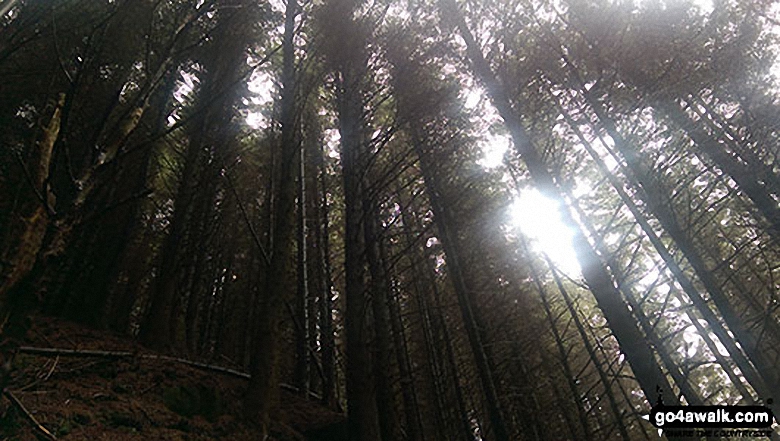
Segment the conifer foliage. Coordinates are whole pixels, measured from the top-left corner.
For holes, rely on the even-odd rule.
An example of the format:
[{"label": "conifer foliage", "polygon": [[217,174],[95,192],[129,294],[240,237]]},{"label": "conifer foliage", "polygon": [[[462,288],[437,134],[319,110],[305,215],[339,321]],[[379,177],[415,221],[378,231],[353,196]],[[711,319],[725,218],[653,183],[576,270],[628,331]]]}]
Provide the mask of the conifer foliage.
[{"label": "conifer foliage", "polygon": [[351,441],[440,440],[655,439],[655,429],[643,418],[661,393],[666,404],[764,404],[780,400],[780,11],[769,1],[457,0],[294,0],[263,2],[251,0],[0,0],[0,336],[0,390],[11,382],[15,356],[36,313],[126,334],[153,350],[204,361],[229,360],[250,375],[241,415],[272,439],[287,430],[276,424],[281,385],[346,417],[343,439]]}]

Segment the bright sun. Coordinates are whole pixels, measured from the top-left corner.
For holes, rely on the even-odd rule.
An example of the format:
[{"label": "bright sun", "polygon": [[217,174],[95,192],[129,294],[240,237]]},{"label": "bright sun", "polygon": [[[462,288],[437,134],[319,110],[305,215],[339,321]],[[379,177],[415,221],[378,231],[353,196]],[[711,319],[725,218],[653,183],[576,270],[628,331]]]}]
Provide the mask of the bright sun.
[{"label": "bright sun", "polygon": [[512,225],[520,230],[527,237],[531,240],[531,246],[534,251],[541,253],[546,253],[559,269],[568,275],[575,276],[580,274],[580,267],[572,243],[573,231],[561,221],[560,208],[558,203],[544,196],[537,189],[524,189],[511,205],[511,219]]}]

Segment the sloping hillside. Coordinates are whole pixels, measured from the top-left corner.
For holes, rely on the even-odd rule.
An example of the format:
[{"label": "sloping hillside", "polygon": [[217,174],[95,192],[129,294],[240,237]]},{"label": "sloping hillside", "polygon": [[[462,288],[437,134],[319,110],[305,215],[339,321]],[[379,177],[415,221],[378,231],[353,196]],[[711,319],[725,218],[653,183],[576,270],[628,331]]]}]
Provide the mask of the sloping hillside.
[{"label": "sloping hillside", "polygon": [[[241,399],[247,385],[245,374],[231,368],[225,359],[218,363],[201,363],[149,352],[128,339],[107,333],[81,327],[72,323],[50,318],[40,317],[34,319],[34,326],[15,361],[13,380],[0,408],[0,439],[26,441],[53,437],[66,440],[209,440],[213,439],[252,440],[262,439],[258,427],[240,419]],[[339,439],[338,432],[343,417],[288,389],[283,388],[282,408],[274,420],[273,440],[310,440]],[[329,430],[337,435],[325,435]]]}]

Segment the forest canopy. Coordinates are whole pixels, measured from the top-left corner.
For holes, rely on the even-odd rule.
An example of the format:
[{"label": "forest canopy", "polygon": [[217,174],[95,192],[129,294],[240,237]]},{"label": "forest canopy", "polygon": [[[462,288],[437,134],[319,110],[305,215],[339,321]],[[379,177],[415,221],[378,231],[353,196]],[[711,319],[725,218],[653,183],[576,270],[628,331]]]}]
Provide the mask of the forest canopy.
[{"label": "forest canopy", "polygon": [[667,405],[769,405],[780,398],[780,5],[768,0],[271,0],[2,0],[0,8],[0,284],[0,390],[11,385],[14,359],[30,328],[30,316],[42,314],[124,334],[153,350],[201,361],[227,360],[251,377],[243,400],[244,418],[276,437],[281,384],[345,416],[349,441],[438,440],[657,439],[656,429],[644,418],[661,395]]}]

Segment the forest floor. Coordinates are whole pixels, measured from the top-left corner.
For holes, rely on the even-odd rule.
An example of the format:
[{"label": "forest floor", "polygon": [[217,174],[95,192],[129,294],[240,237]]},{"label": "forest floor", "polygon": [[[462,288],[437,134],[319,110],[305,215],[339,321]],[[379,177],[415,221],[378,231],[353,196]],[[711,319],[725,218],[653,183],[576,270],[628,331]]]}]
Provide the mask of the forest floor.
[{"label": "forest floor", "polygon": [[[35,317],[24,346],[79,351],[124,352],[122,356],[107,354],[36,354],[26,350],[20,352],[15,359],[10,391],[0,402],[0,440],[26,441],[43,439],[128,441],[133,440],[262,440],[259,427],[241,419],[241,403],[248,381],[236,372],[221,372],[176,361],[171,357],[161,358],[126,337],[82,327],[72,323],[47,317]],[[283,390],[279,413],[273,419],[271,439],[279,441],[325,439],[305,435],[339,424],[344,417],[290,391]]]}]

